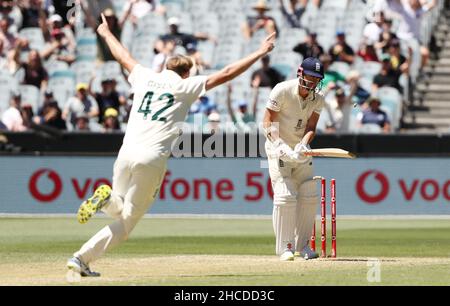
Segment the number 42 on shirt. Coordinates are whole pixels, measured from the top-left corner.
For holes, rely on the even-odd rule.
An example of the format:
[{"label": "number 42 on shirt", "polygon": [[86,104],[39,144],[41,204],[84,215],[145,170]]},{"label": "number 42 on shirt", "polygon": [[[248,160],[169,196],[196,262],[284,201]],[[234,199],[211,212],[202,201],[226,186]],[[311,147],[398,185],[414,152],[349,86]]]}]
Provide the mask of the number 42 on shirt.
[{"label": "number 42 on shirt", "polygon": [[[158,99],[158,101],[162,101],[163,100],[168,99],[168,101],[165,107],[161,108],[161,109],[152,115],[151,119],[153,121],[160,121],[165,122],[168,120],[164,117],[160,117],[163,112],[164,112],[173,105],[175,100],[173,95],[169,93],[166,93],[161,95]],[[138,111],[139,113],[143,113],[144,115],[144,119],[145,121],[152,112],[151,109],[152,99],[154,95],[154,92],[147,92],[144,98]]]}]

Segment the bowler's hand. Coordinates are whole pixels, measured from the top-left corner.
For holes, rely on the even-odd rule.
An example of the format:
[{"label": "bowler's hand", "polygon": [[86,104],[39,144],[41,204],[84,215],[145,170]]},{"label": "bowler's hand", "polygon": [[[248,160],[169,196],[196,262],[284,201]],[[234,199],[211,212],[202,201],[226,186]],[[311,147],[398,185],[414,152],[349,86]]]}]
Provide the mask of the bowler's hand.
[{"label": "bowler's hand", "polygon": [[273,32],[273,33],[266,37],[263,41],[261,45],[260,50],[263,55],[263,56],[269,53],[275,48],[276,32]]},{"label": "bowler's hand", "polygon": [[102,22],[98,28],[97,31],[100,36],[104,38],[109,34],[111,33],[107,22],[105,17],[104,14],[101,14]]}]

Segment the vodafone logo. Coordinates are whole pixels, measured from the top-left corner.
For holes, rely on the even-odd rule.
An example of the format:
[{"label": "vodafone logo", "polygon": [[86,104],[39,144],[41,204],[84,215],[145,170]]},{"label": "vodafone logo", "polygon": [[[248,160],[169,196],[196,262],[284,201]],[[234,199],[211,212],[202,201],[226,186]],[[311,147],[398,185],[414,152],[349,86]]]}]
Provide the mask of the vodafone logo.
[{"label": "vodafone logo", "polygon": [[[51,202],[58,198],[62,191],[63,187],[62,181],[59,175],[54,171],[50,169],[40,169],[34,173],[31,177],[29,181],[29,190],[32,196],[37,200],[41,202]],[[53,184],[53,188],[50,192],[44,193],[38,188],[40,180],[50,180]]]},{"label": "vodafone logo", "polygon": [[[374,170],[370,170],[363,173],[358,179],[356,185],[356,190],[359,197],[364,201],[370,204],[377,204],[382,201],[388,196],[390,188],[389,180],[387,178],[384,174],[378,171]],[[379,193],[374,195],[367,192],[366,183],[368,178],[372,175],[381,187]]]}]

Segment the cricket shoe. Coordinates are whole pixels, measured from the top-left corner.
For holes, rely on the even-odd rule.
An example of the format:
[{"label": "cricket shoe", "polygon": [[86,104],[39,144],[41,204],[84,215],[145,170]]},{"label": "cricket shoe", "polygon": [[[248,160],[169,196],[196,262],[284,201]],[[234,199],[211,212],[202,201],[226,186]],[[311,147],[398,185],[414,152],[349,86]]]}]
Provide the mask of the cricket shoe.
[{"label": "cricket shoe", "polygon": [[280,256],[280,260],[283,261],[294,261],[294,254],[291,250],[287,250]]},{"label": "cricket shoe", "polygon": [[93,196],[87,200],[82,203],[79,209],[77,214],[77,218],[79,223],[83,224],[87,223],[90,218],[91,218],[108,203],[109,198],[110,199],[112,191],[110,187],[106,185],[102,185],[96,189]]},{"label": "cricket shoe", "polygon": [[295,252],[295,257],[304,258],[302,259],[308,260],[315,259],[319,258],[319,254],[314,251],[308,245],[306,246],[305,246],[301,252]]},{"label": "cricket shoe", "polygon": [[83,277],[100,277],[101,273],[91,271],[88,265],[83,262],[83,261],[76,257],[73,257],[67,261],[67,268],[72,271],[78,273]]}]

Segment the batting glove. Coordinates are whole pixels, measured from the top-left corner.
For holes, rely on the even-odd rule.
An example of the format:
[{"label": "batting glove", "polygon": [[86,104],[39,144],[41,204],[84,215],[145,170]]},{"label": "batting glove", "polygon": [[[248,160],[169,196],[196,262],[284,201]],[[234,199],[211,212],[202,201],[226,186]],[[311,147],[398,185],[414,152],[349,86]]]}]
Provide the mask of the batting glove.
[{"label": "batting glove", "polygon": [[294,152],[299,154],[300,156],[304,157],[305,155],[305,153],[307,153],[311,151],[311,149],[309,145],[305,145],[305,144],[300,143],[296,145],[294,149]]},{"label": "batting glove", "polygon": [[275,153],[278,158],[286,162],[298,162],[299,158],[300,157],[298,153],[294,152],[289,146],[280,139],[279,139],[274,142]]},{"label": "batting glove", "polygon": [[301,143],[299,143],[299,145],[298,143],[294,149],[294,152],[298,154],[299,158],[298,158],[297,162],[303,163],[307,162],[310,158],[310,157],[305,155],[305,153],[312,151],[309,145],[305,145]]}]

